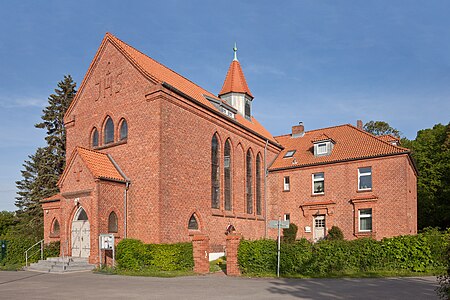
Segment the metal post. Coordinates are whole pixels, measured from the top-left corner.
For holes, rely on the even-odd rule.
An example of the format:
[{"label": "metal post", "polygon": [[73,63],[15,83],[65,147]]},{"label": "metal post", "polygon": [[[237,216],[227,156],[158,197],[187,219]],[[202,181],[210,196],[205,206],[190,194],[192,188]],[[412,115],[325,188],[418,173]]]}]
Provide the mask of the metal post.
[{"label": "metal post", "polygon": [[281,216],[279,216],[278,223],[278,242],[277,265],[277,277],[279,277],[280,267],[280,236],[281,220]]},{"label": "metal post", "polygon": [[102,267],[102,263],[101,248],[101,236],[99,236],[99,266],[101,270]]},{"label": "metal post", "polygon": [[44,245],[44,241],[41,241],[41,260],[43,260],[43,255]]}]

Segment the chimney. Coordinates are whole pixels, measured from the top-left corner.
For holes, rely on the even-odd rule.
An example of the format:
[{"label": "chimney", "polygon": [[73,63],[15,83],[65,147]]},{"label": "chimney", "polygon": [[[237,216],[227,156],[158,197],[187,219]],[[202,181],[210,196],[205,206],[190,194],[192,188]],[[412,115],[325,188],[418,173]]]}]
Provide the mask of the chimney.
[{"label": "chimney", "polygon": [[304,127],[303,122],[299,122],[299,125],[293,126],[292,127],[292,138],[302,137],[304,134]]},{"label": "chimney", "polygon": [[363,130],[363,125],[362,120],[357,120],[357,124],[356,127],[361,130]]}]

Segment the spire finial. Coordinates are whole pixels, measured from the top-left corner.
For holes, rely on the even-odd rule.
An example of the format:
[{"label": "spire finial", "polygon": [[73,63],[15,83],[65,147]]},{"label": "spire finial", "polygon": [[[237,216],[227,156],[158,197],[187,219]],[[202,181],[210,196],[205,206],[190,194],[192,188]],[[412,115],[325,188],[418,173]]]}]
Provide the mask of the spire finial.
[{"label": "spire finial", "polygon": [[238,51],[236,44],[236,42],[235,42],[233,50],[234,52],[234,59],[232,60],[237,61],[238,61],[237,56],[237,49]]}]

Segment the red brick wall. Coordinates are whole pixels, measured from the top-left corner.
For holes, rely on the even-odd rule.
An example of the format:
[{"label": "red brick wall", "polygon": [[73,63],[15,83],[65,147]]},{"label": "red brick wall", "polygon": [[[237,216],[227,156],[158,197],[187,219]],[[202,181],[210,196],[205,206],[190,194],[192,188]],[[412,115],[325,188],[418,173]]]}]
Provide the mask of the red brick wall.
[{"label": "red brick wall", "polygon": [[[313,238],[313,233],[305,233],[305,226],[310,226],[313,232],[313,214],[326,214],[326,226],[328,230],[334,225],[341,228],[346,239],[355,239],[358,235],[357,210],[363,208],[372,208],[373,231],[372,235],[378,239],[405,234],[415,234],[417,229],[416,186],[414,172],[409,162],[407,155],[394,156],[310,167],[279,171],[270,173],[269,178],[270,219],[276,219],[286,213],[290,214],[291,221],[299,226],[298,237]],[[372,166],[372,191],[358,192],[358,168]],[[312,195],[312,174],[324,171],[325,181],[325,195]],[[290,176],[290,192],[283,192],[283,176]],[[327,202],[328,201],[335,202],[335,205],[319,205],[306,207],[302,210],[300,206],[309,203]],[[354,205],[350,200],[364,197],[375,198],[375,201],[355,201]],[[276,236],[276,230],[270,229],[271,236]]]}]

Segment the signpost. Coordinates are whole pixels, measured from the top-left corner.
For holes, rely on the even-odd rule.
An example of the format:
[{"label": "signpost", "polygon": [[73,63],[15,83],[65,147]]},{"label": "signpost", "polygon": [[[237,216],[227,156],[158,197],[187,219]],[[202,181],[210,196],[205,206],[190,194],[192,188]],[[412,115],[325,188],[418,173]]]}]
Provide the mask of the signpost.
[{"label": "signpost", "polygon": [[102,267],[102,255],[101,257],[102,250],[112,250],[112,265],[114,268],[115,264],[115,252],[114,235],[112,234],[100,234],[99,239],[99,255],[100,267]]},{"label": "signpost", "polygon": [[285,221],[281,221],[281,217],[280,216],[278,220],[270,220],[269,223],[269,228],[273,228],[273,229],[277,228],[278,230],[278,237],[277,256],[277,277],[279,277],[280,261],[280,244],[281,228],[286,229],[284,228],[289,228],[289,224],[290,224],[289,220]]}]

